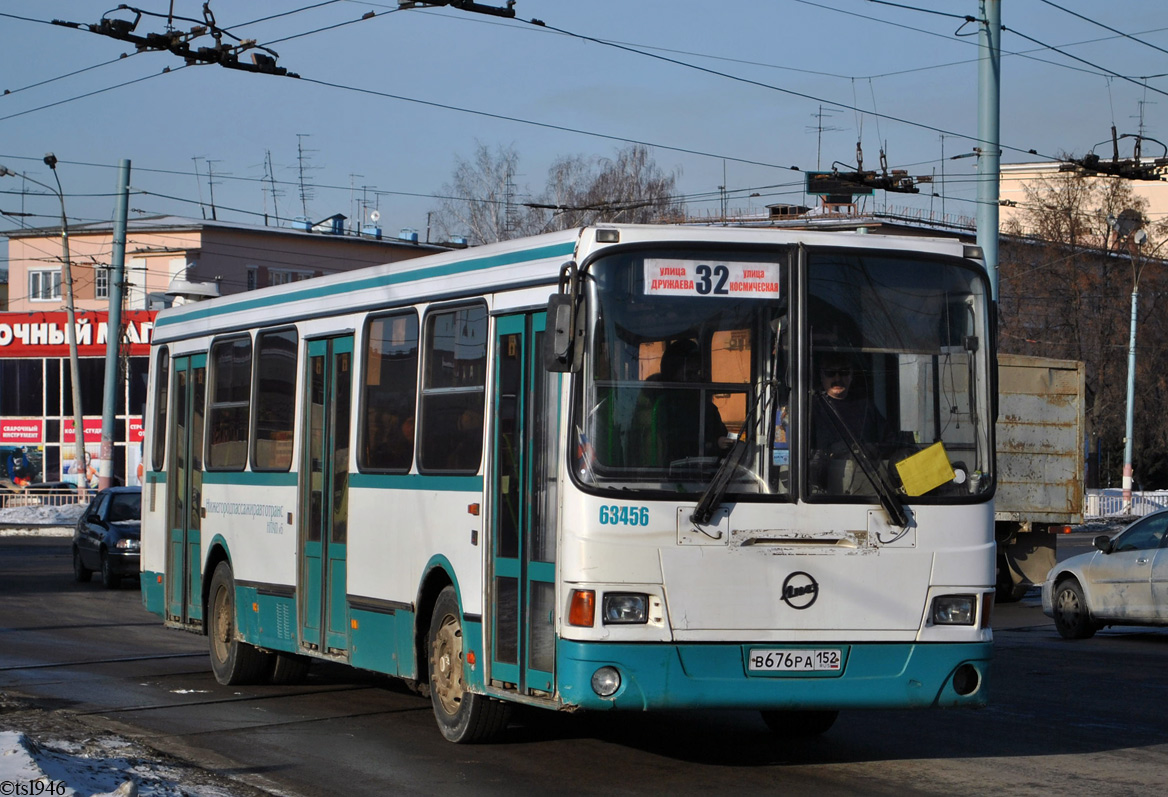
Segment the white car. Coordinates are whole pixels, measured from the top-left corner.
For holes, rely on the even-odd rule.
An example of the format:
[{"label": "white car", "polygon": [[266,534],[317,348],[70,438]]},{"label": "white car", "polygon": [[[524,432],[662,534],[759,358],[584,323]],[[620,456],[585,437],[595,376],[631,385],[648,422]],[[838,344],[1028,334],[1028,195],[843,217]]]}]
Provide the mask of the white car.
[{"label": "white car", "polygon": [[1058,632],[1066,639],[1086,639],[1106,625],[1168,625],[1168,509],[1147,516],[1129,526],[1113,538],[1103,534],[1094,539],[1095,551],[1071,557],[1055,566],[1042,586],[1043,613],[1053,618]]}]

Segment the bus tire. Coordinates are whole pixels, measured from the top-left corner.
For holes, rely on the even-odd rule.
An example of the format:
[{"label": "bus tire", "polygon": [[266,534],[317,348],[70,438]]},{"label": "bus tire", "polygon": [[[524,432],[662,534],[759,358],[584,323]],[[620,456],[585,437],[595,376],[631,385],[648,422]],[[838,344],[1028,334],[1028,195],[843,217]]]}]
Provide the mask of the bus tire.
[{"label": "bus tire", "polygon": [[269,682],[274,685],[293,685],[301,683],[305,680],[311,664],[311,658],[301,655],[283,652],[278,652],[271,655],[274,659],[271,673],[268,678]]},{"label": "bus tire", "polygon": [[467,690],[464,678],[464,644],[460,610],[454,587],[447,586],[439,595],[434,607],[428,637],[428,664],[429,690],[434,713],[441,733],[448,741],[464,744],[487,742],[497,736],[508,726],[512,705]]},{"label": "bus tire", "polygon": [[218,564],[212,577],[208,599],[209,619],[209,650],[212,668],[217,682],[222,685],[237,685],[256,683],[264,678],[272,664],[270,655],[239,639],[236,631],[235,588],[232,570],[227,561]]},{"label": "bus tire", "polygon": [[91,579],[93,572],[83,565],[80,552],[78,548],[74,545],[73,550],[73,568],[75,581],[79,583],[88,583]]},{"label": "bus tire", "polygon": [[1067,578],[1055,584],[1053,600],[1053,617],[1057,631],[1063,638],[1071,640],[1086,639],[1092,637],[1101,626],[1091,616],[1082,588],[1075,578]]},{"label": "bus tire", "polygon": [[775,735],[786,739],[806,738],[821,735],[830,729],[838,717],[840,711],[834,710],[762,710],[760,713],[764,722]]}]

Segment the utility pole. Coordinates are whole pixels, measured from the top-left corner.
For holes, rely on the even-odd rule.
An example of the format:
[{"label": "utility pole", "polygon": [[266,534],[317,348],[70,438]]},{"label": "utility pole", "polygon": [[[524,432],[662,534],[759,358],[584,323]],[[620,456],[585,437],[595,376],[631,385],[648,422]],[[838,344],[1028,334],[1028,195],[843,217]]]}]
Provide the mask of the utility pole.
[{"label": "utility pole", "polygon": [[78,487],[79,499],[84,499],[86,484],[83,419],[80,392],[79,368],[74,301],[69,248],[67,220],[62,186],[56,171],[57,159],[53,153],[47,153],[44,157],[44,163],[50,167],[56,180],[57,188],[12,171],[0,164],[0,176],[20,176],[25,180],[55,193],[60,203],[61,215],[62,257],[62,279],[66,293],[67,328],[66,337],[69,347],[69,357],[75,432],[74,476]]},{"label": "utility pole", "polygon": [[982,250],[991,285],[992,300],[996,303],[999,297],[999,241],[1000,156],[1001,0],[980,0],[979,56],[978,174],[977,209],[976,217],[977,243]]},{"label": "utility pole", "polygon": [[63,259],[62,276],[66,293],[67,333],[66,337],[68,341],[71,383],[71,394],[73,405],[75,446],[73,468],[79,499],[85,499],[87,483],[84,438],[83,414],[81,394],[73,282],[72,278],[66,213],[62,187],[56,169],[57,159],[53,153],[47,153],[43,159],[52,171],[57,184],[57,194],[60,201],[61,215]]},{"label": "utility pole", "polygon": [[[99,469],[99,489],[105,489],[112,485],[115,423],[117,392],[123,389],[123,383],[119,376],[119,348],[122,337],[122,304],[127,226],[130,161],[124,158],[119,164],[111,261],[111,273],[109,283],[107,334],[101,441]],[[125,483],[129,484],[128,466]]]}]

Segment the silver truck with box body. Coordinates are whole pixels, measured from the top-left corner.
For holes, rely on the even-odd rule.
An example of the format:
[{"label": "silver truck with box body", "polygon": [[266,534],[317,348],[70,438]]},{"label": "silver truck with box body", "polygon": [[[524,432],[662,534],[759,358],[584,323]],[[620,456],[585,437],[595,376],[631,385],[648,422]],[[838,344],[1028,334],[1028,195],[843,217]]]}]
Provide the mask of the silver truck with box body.
[{"label": "silver truck with box body", "polygon": [[995,500],[995,529],[998,546],[997,598],[1001,602],[1018,601],[1031,586],[1040,585],[1055,562],[1057,535],[1071,525],[1082,523],[1084,484],[1084,375],[1083,362],[1017,355],[998,354],[998,414],[996,427],[997,489]]}]

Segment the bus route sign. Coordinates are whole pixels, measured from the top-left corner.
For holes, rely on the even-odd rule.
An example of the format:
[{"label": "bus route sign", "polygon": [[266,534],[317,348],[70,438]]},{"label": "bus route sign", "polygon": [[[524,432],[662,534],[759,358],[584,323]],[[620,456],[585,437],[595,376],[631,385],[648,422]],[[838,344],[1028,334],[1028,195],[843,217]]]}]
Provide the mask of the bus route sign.
[{"label": "bus route sign", "polygon": [[780,266],[774,263],[688,260],[678,259],[647,258],[644,263],[644,294],[656,296],[687,296],[707,298],[750,298],[773,299],[781,297]]}]

